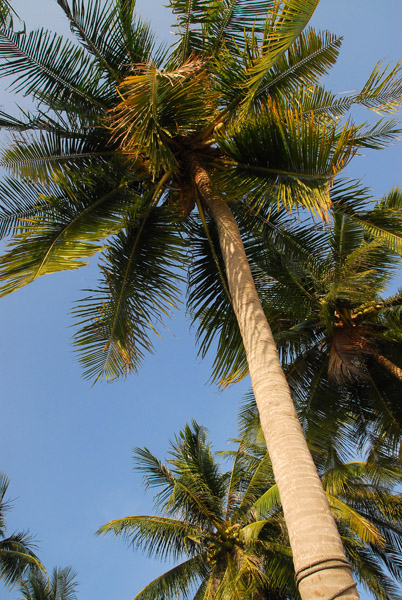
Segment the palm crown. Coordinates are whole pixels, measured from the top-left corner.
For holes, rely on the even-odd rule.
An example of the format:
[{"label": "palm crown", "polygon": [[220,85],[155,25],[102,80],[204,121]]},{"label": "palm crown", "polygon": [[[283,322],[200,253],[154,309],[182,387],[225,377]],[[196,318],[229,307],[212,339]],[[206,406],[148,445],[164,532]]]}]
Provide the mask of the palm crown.
[{"label": "palm crown", "polygon": [[[265,446],[249,435],[243,439],[237,450],[221,453],[232,460],[231,470],[224,471],[213,455],[204,429],[194,422],[188,426],[172,442],[167,463],[163,463],[147,449],[135,449],[135,467],[143,473],[145,487],[158,489],[154,501],[161,514],[129,516],[109,522],[98,533],[113,533],[124,538],[133,546],[161,559],[184,560],[146,586],[134,599],[141,600],[184,597],[225,599],[242,598],[282,600],[299,597],[295,584],[289,544],[281,510],[279,494],[273,479],[272,468]],[[394,485],[401,480],[399,470],[393,460],[376,463],[338,462],[320,471],[329,502],[343,536],[347,554],[358,578],[373,594],[376,599],[397,598],[397,581],[401,579],[399,550],[402,498],[393,492]],[[392,576],[388,576],[386,569],[391,569]]]},{"label": "palm crown", "polygon": [[152,348],[150,330],[177,304],[179,277],[173,278],[172,270],[185,262],[181,220],[197,203],[202,216],[202,202],[191,172],[195,157],[208,167],[214,185],[228,200],[241,197],[246,206],[258,209],[265,205],[306,206],[324,216],[330,207],[329,186],[334,175],[349,160],[358,145],[380,145],[395,136],[395,125],[392,120],[365,131],[349,125],[339,126],[337,120],[355,102],[387,112],[393,109],[401,94],[399,66],[388,70],[377,66],[361,93],[339,100],[317,85],[317,79],[336,61],[341,39],[326,32],[302,31],[317,2],[288,1],[275,10],[272,2],[170,2],[177,19],[178,41],[170,55],[156,46],[149,28],[133,16],[134,1],[124,0],[101,3],[58,0],[81,47],[46,32],[18,33],[4,27],[1,32],[0,53],[7,56],[0,73],[15,78],[13,88],[41,103],[35,113],[26,113],[22,120],[2,114],[1,125],[14,131],[15,143],[3,152],[2,164],[20,178],[5,179],[1,186],[3,235],[14,231],[14,240],[3,262],[3,293],[8,293],[44,274],[84,266],[86,259],[104,248],[105,237],[115,235],[103,254],[100,287],[79,303],[74,313],[81,326],[76,337],[87,377],[111,379],[137,368],[145,351]]}]

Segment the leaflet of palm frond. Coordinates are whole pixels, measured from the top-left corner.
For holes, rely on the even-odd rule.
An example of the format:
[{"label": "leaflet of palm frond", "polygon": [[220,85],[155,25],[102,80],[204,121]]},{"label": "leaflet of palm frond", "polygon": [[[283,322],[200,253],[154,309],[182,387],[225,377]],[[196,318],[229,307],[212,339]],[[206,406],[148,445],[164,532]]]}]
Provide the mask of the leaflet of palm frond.
[{"label": "leaflet of palm frond", "polygon": [[46,573],[34,573],[25,578],[19,585],[19,590],[25,600],[40,600],[44,599],[65,600],[77,600],[76,589],[77,589],[76,574],[70,566],[63,568],[55,568],[50,576]]},{"label": "leaflet of palm frond", "polygon": [[402,131],[398,124],[399,124],[397,119],[385,119],[383,118],[373,125],[365,124],[360,125],[356,128],[353,142],[355,146],[365,148],[380,150],[397,141],[400,140]]},{"label": "leaflet of palm frond", "polygon": [[0,166],[5,168],[17,177],[26,178],[34,182],[39,181],[44,184],[49,183],[56,178],[60,177],[60,173],[69,171],[72,175],[89,167],[95,162],[103,162],[116,155],[111,146],[104,145],[103,149],[98,139],[89,135],[84,138],[80,134],[75,135],[72,130],[67,137],[57,132],[48,131],[35,134],[26,134],[21,132],[15,142],[0,154]]},{"label": "leaflet of palm frond", "polygon": [[307,94],[318,82],[319,78],[327,73],[337,60],[342,41],[341,37],[334,35],[327,31],[316,31],[309,26],[301,33],[287,51],[271,68],[260,85],[256,99],[268,95],[275,98],[277,94],[283,94],[289,100],[296,91],[296,98],[300,93],[300,88],[306,89]]},{"label": "leaflet of palm frond", "polygon": [[273,0],[225,0],[219,3],[212,0],[193,0],[189,2],[185,0],[171,0],[169,5],[176,18],[176,24],[174,28],[178,29],[179,40],[173,52],[172,58],[176,66],[184,63],[192,53],[205,54],[210,57],[225,47],[232,49],[243,48],[245,41],[244,31],[254,29],[259,33],[263,33],[266,23],[266,16],[268,11],[272,9],[275,3]]},{"label": "leaflet of palm frond", "polygon": [[79,350],[86,377],[100,380],[105,376],[108,381],[116,378],[122,373],[126,374],[136,370],[141,363],[145,352],[152,352],[153,344],[150,333],[158,334],[156,330],[178,305],[180,294],[178,285],[181,280],[180,270],[183,259],[182,252],[183,244],[178,227],[167,207],[150,208],[144,213],[140,211],[125,221],[125,226],[110,243],[100,265],[102,277],[98,289],[90,290],[91,294],[79,301],[73,312],[76,325],[80,327],[75,335],[74,345]]},{"label": "leaflet of palm frond", "polygon": [[402,60],[392,67],[390,63],[384,66],[382,62],[377,63],[360,93],[355,97],[354,101],[372,110],[381,114],[388,114],[398,111],[402,96]]}]

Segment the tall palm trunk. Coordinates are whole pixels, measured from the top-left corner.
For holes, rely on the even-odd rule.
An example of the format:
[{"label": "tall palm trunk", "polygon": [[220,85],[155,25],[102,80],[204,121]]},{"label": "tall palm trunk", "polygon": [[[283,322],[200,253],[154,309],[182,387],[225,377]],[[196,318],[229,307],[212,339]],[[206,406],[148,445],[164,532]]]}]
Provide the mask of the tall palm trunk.
[{"label": "tall palm trunk", "polygon": [[190,153],[186,158],[193,178],[217,226],[234,311],[237,318],[246,353],[252,385],[260,415],[261,423],[282,503],[292,549],[299,591],[303,600],[334,600],[339,598],[355,600],[359,598],[349,565],[345,557],[341,540],[305,439],[279,359],[274,339],[259,299],[236,221],[227,204],[213,193],[208,173],[196,155]]},{"label": "tall palm trunk", "polygon": [[382,355],[372,350],[371,350],[370,354],[376,361],[379,364],[384,368],[390,373],[401,381],[402,381],[402,369],[396,365],[391,361]]}]

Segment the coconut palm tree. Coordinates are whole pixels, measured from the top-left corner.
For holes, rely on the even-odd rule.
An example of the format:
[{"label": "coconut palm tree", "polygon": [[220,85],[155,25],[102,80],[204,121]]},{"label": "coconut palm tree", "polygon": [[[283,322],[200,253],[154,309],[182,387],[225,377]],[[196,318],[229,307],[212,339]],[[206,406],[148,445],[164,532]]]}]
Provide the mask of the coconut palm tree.
[{"label": "coconut palm tree", "polygon": [[66,567],[62,569],[55,568],[50,577],[44,572],[32,573],[20,583],[19,590],[22,595],[20,600],[76,600],[77,597],[76,592],[77,585],[75,581],[76,575],[70,567]]},{"label": "coconut palm tree", "polygon": [[5,498],[9,484],[9,480],[4,474],[0,473],[0,579],[7,585],[12,585],[21,580],[22,577],[30,571],[35,572],[43,568],[39,560],[33,551],[34,546],[32,537],[25,532],[15,532],[8,536],[6,533],[6,513],[9,509],[11,505]]},{"label": "coconut palm tree", "polygon": [[99,529],[98,534],[114,533],[127,539],[133,546],[161,559],[185,560],[151,583],[135,596],[136,600],[187,597],[192,590],[197,598],[268,598],[274,600],[283,600],[296,593],[291,555],[282,518],[273,511],[268,520],[261,520],[252,505],[272,481],[272,469],[267,459],[258,465],[244,461],[240,449],[231,470],[223,473],[214,456],[204,428],[193,422],[191,427],[187,425],[171,444],[168,461],[164,465],[147,449],[135,449],[135,468],[142,471],[146,488],[159,488],[154,500],[161,514],[156,516],[144,515],[132,516],[112,521]]},{"label": "coconut palm tree", "polygon": [[[103,247],[105,238],[112,235],[101,264],[101,284],[79,303],[75,313],[81,327],[75,337],[87,377],[110,379],[137,369],[144,353],[152,348],[150,333],[177,302],[179,278],[174,275],[185,260],[181,223],[196,205],[202,220],[208,211],[217,226],[225,268],[221,281],[230,297],[246,349],[251,376],[288,524],[295,561],[303,597],[312,598],[326,589],[334,596],[354,587],[339,538],[300,428],[268,323],[259,302],[236,221],[227,203],[240,198],[255,209],[281,204],[287,209],[304,205],[325,219],[331,205],[329,191],[333,176],[348,162],[359,145],[380,145],[396,135],[394,122],[381,122],[366,130],[336,121],[354,102],[389,113],[402,96],[400,69],[376,66],[361,93],[339,100],[318,86],[318,78],[336,61],[341,39],[305,28],[319,0],[249,1],[171,0],[170,6],[177,19],[177,42],[170,54],[156,48],[148,27],[133,17],[134,0],[115,0],[107,3],[58,0],[82,46],[44,32],[16,34],[4,27],[0,33],[0,74],[14,77],[14,89],[40,101],[39,110],[20,119],[2,114],[0,125],[19,131],[18,142],[3,154],[3,164],[22,179],[7,179],[0,190],[3,201],[3,232],[18,225],[9,252],[3,260],[3,293],[8,293],[49,272],[77,268]],[[297,511],[300,498],[313,509],[310,521]],[[313,573],[306,568],[313,562],[324,566]]]},{"label": "coconut palm tree", "polygon": [[[255,276],[266,311],[274,320],[274,334],[305,431],[325,421],[326,428],[353,421],[353,435],[366,447],[370,443],[398,453],[402,431],[401,309],[402,303],[401,292],[395,292],[388,298],[384,294],[398,272],[400,260],[396,251],[401,252],[401,227],[400,212],[402,197],[398,190],[394,190],[365,213],[358,211],[362,198],[367,199],[367,192],[354,184],[334,186],[332,193],[334,208],[333,226],[321,231],[305,221],[302,228],[294,219],[285,225],[272,217],[262,225],[261,233],[264,237],[266,250],[255,253]],[[228,382],[232,374],[244,374],[248,368],[233,316],[227,306],[223,308],[217,295],[210,309],[222,323],[216,323],[215,332],[223,331],[231,352],[221,352],[215,373]],[[211,261],[203,260],[193,274],[199,284],[211,280]],[[210,342],[210,332],[201,328],[199,334],[203,336],[202,345]],[[344,210],[346,193],[353,196],[354,211],[350,199],[348,212]]]},{"label": "coconut palm tree", "polygon": [[[158,558],[182,561],[150,583],[135,596],[135,600],[149,600],[157,598],[185,598],[194,594],[194,598],[273,600],[300,598],[296,588],[289,544],[271,464],[262,438],[253,428],[253,436],[248,422],[248,435],[243,437],[237,450],[219,453],[232,460],[231,470],[222,473],[222,466],[214,457],[204,429],[194,422],[191,427],[187,425],[171,445],[167,463],[163,463],[147,449],[135,449],[135,467],[143,473],[145,487],[158,489],[153,501],[161,514],[130,516],[112,521],[101,528],[97,533],[121,535],[131,546]],[[393,600],[398,598],[397,582],[402,580],[401,539],[402,496],[394,492],[394,486],[401,482],[400,468],[393,460],[374,463],[356,462],[343,463],[338,459],[320,468],[324,488],[356,577],[372,594],[376,600]]]}]

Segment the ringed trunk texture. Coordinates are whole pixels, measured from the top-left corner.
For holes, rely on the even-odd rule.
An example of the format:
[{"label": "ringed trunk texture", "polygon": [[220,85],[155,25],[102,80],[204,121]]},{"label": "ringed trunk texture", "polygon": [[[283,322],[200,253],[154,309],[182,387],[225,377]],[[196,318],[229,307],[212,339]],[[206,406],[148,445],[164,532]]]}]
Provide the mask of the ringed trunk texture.
[{"label": "ringed trunk texture", "polygon": [[382,355],[371,350],[371,355],[377,362],[379,364],[386,369],[390,373],[402,382],[402,369],[396,365],[391,361]]},{"label": "ringed trunk texture", "polygon": [[339,599],[358,600],[359,597],[349,564],[345,557],[341,540],[302,430],[280,362],[274,339],[259,299],[236,221],[227,204],[213,193],[208,173],[194,154],[188,154],[187,162],[195,182],[217,226],[233,306],[238,322],[247,356],[252,385],[258,408],[264,434],[283,508],[291,545],[299,591],[303,600],[332,600]]}]

